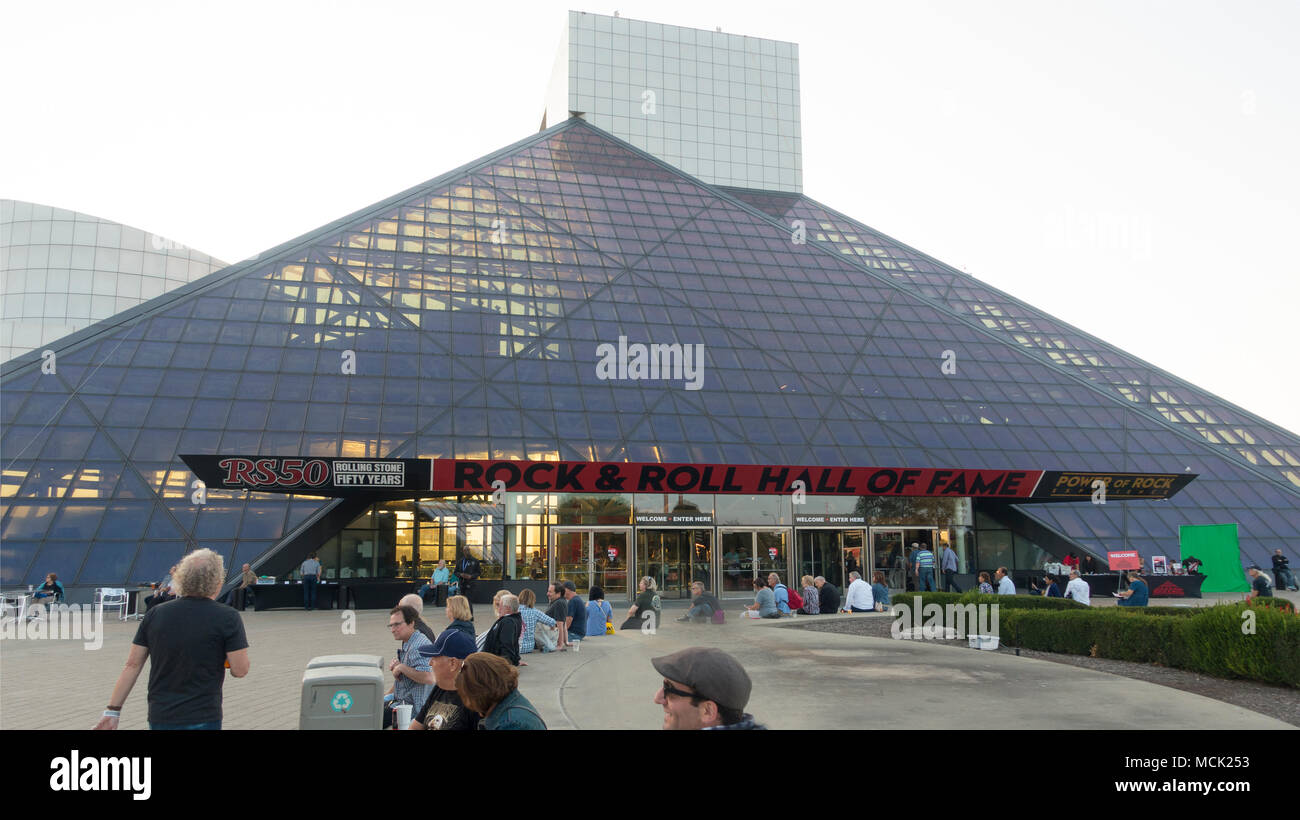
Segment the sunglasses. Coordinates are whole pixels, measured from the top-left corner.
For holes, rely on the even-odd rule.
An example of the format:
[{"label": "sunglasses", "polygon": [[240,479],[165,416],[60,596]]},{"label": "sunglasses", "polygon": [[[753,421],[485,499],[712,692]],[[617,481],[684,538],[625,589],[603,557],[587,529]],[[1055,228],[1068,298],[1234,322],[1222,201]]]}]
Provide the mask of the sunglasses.
[{"label": "sunglasses", "polygon": [[664,679],[662,689],[666,698],[669,695],[697,700],[702,697],[699,693],[687,691],[676,688]]}]

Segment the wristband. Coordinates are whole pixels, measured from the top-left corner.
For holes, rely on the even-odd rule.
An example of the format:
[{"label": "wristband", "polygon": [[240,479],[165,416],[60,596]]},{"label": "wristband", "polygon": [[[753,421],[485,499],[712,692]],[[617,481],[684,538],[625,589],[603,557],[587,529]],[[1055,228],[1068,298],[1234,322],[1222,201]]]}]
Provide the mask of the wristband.
[{"label": "wristband", "polygon": [[120,718],[121,714],[119,710],[106,710],[103,712],[103,716],[106,717]]}]

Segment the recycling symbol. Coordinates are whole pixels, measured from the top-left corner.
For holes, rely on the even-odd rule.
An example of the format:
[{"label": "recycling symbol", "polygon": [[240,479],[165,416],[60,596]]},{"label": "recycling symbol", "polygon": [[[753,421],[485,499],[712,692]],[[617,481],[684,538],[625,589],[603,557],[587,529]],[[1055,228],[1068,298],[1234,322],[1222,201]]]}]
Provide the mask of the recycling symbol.
[{"label": "recycling symbol", "polygon": [[353,699],[349,692],[345,690],[339,690],[333,697],[331,701],[331,708],[337,712],[347,712],[353,704]]}]

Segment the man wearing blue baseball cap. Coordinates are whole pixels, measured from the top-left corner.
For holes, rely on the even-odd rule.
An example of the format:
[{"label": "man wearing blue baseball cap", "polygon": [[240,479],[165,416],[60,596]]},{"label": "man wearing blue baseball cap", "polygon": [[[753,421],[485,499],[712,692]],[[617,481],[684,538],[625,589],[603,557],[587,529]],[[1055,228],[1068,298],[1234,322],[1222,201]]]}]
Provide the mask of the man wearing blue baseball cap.
[{"label": "man wearing blue baseball cap", "polygon": [[470,731],[476,729],[480,720],[478,714],[466,708],[461,701],[456,689],[456,680],[466,657],[476,652],[475,640],[461,631],[448,629],[443,631],[432,645],[422,647],[418,650],[422,655],[431,659],[430,664],[434,677],[435,685],[423,707],[414,717],[407,729],[419,729],[453,731]]}]

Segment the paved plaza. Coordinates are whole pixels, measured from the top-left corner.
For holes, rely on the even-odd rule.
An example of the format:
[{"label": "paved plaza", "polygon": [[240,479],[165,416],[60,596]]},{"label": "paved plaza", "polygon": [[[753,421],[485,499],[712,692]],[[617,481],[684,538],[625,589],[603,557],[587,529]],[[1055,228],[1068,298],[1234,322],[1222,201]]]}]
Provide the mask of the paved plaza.
[{"label": "paved plaza", "polygon": [[[588,639],[579,653],[528,654],[519,685],[552,729],[658,729],[664,713],[651,699],[662,681],[648,659],[692,645],[717,646],[733,654],[748,670],[755,684],[749,710],[762,722],[776,729],[1129,729],[1145,725],[1192,729],[1287,729],[1288,724],[1239,707],[1150,683],[1055,663],[924,642],[898,641],[787,628],[807,620],[755,621],[735,618],[740,604],[728,606],[729,623],[719,626],[675,623],[684,606],[675,604],[665,608],[665,623],[657,634],[625,633]],[[355,612],[356,634],[345,634],[343,612],[282,610],[243,614],[250,645],[251,673],[225,682],[225,729],[296,729],[302,672],[311,657],[338,653],[367,653],[392,657],[398,645],[387,634],[385,610]],[[76,640],[5,640],[0,643],[0,729],[87,729],[97,720],[125,660],[137,622],[121,623],[110,614],[104,622],[103,648],[89,652]],[[122,729],[146,729],[147,664],[123,711]],[[490,605],[476,606],[478,631],[483,631],[492,615]],[[439,631],[444,626],[441,610],[432,610],[430,624]],[[824,619],[886,617],[882,615],[820,616]]]}]

